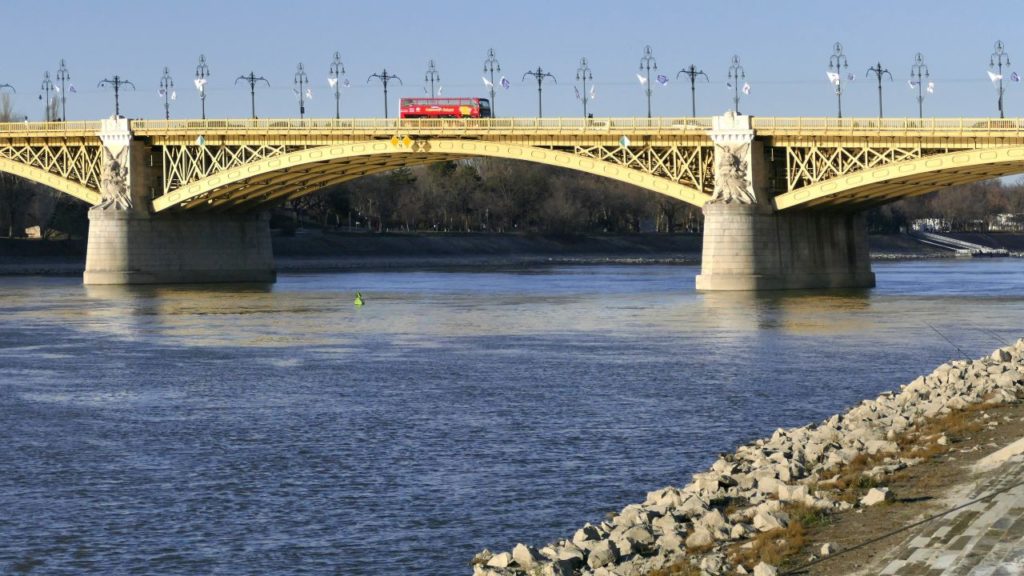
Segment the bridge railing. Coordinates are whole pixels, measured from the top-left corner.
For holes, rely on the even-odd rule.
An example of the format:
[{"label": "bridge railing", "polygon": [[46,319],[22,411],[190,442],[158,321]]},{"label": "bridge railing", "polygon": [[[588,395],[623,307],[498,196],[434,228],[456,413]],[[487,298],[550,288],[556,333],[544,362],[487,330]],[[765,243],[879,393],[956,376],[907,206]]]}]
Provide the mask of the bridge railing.
[{"label": "bridge railing", "polygon": [[477,119],[390,119],[368,118],[333,119],[232,119],[186,120],[131,120],[131,129],[136,132],[166,133],[265,132],[325,131],[358,133],[375,132],[390,134],[408,130],[445,133],[514,132],[645,132],[708,131],[711,127],[711,117],[701,118],[503,118]]},{"label": "bridge railing", "polygon": [[58,122],[32,122],[25,121],[21,122],[4,122],[0,123],[0,134],[46,133],[50,133],[58,135],[68,133],[98,133],[101,127],[101,121],[80,121]]},{"label": "bridge railing", "polygon": [[791,131],[821,134],[831,132],[861,132],[865,133],[894,132],[967,133],[998,132],[1014,132],[1024,130],[1024,119],[976,118],[831,118],[813,117],[809,118],[761,117],[753,117],[752,122],[753,129],[763,131]]}]

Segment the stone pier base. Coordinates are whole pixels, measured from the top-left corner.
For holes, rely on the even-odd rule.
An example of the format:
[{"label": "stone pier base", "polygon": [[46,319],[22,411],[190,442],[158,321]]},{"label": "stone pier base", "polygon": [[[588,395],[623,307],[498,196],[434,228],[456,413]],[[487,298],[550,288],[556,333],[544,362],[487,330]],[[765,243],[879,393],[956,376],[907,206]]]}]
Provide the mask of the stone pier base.
[{"label": "stone pier base", "polygon": [[701,274],[696,277],[696,289],[705,291],[726,290],[771,290],[875,287],[875,277],[871,271],[866,226],[863,215],[806,212],[798,213],[773,213],[760,206],[716,203],[704,206],[705,220]]},{"label": "stone pier base", "polygon": [[84,283],[89,285],[128,284],[274,282],[276,278],[267,214],[227,215],[142,215],[126,211],[95,209],[89,211],[90,222]]}]

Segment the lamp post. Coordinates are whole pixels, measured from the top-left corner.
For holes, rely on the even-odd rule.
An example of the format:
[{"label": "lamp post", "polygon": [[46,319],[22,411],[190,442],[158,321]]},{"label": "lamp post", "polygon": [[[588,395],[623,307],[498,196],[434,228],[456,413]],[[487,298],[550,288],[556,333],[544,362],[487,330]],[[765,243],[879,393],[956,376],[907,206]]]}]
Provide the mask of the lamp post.
[{"label": "lamp post", "polygon": [[728,70],[728,78],[733,85],[734,91],[734,106],[736,114],[740,114],[739,106],[740,96],[739,98],[740,89],[739,82],[745,79],[745,71],[740,62],[740,59],[738,55],[733,55],[730,66]]},{"label": "lamp post", "polygon": [[644,49],[644,53],[640,62],[640,70],[646,70],[646,81],[647,117],[651,119],[651,112],[652,80],[650,70],[657,70],[656,60],[653,55],[651,47],[648,44]]},{"label": "lamp post", "polygon": [[165,66],[163,70],[163,74],[160,81],[160,89],[164,99],[165,119],[169,119],[169,114],[170,106],[169,102],[174,86],[173,80],[169,73],[169,69]]},{"label": "lamp post", "polygon": [[44,117],[47,122],[51,121],[50,106],[50,92],[54,90],[54,85],[52,82],[48,71],[45,71],[41,86],[41,90],[43,90],[45,94],[45,98]]},{"label": "lamp post", "polygon": [[1003,100],[1004,90],[1002,74],[1003,65],[1010,66],[1010,61],[1009,54],[1004,51],[1004,43],[1000,40],[994,44],[995,50],[990,57],[990,61],[989,68],[996,67],[998,83],[997,89],[998,93],[998,109],[1000,118],[1004,118],[1004,111]]},{"label": "lamp post", "polygon": [[434,61],[432,59],[428,61],[428,68],[425,73],[425,82],[429,82],[430,86],[430,97],[435,98],[434,85],[435,82],[440,82],[440,77]]},{"label": "lamp post", "polygon": [[879,61],[876,66],[868,69],[866,74],[871,73],[875,74],[878,82],[879,104],[879,118],[883,118],[882,93],[882,80],[885,75],[889,76],[890,81],[892,81],[892,74],[886,69],[883,68]]},{"label": "lamp post", "polygon": [[690,80],[691,88],[691,100],[692,110],[691,115],[695,118],[695,82],[698,76],[703,76],[707,82],[709,82],[709,78],[707,74],[701,70],[696,69],[695,65],[691,64],[688,68],[684,68],[677,73],[677,80],[680,75],[686,74]]},{"label": "lamp post", "polygon": [[340,57],[340,53],[336,51],[333,56],[333,59],[329,68],[329,82],[334,89],[334,95],[336,102],[336,119],[340,119],[340,85],[339,87],[340,76],[346,73],[343,63],[342,64]]},{"label": "lamp post", "polygon": [[538,84],[538,118],[542,118],[542,86],[544,79],[549,77],[557,84],[557,80],[554,75],[543,71],[540,65],[536,71],[529,71],[524,74],[522,79],[525,81],[526,76],[533,76],[536,80]]},{"label": "lamp post", "polygon": [[588,102],[587,85],[587,81],[592,79],[592,73],[587,61],[586,57],[581,57],[579,66],[577,70],[576,77],[577,80],[582,80],[583,92],[582,90],[583,112],[583,117],[584,119],[588,118],[587,107]]},{"label": "lamp post", "polygon": [[842,118],[841,98],[842,96],[842,69],[848,67],[847,59],[843,52],[843,46],[838,41],[834,45],[834,49],[833,53],[830,57],[829,64],[829,71],[835,74],[835,81],[833,82],[835,89],[835,93],[837,97],[837,117]]},{"label": "lamp post", "polygon": [[915,56],[914,62],[911,68],[911,78],[912,82],[916,81],[918,90],[917,100],[919,105],[919,118],[923,118],[923,111],[924,91],[923,87],[924,81],[929,78],[929,70],[927,66],[924,62],[924,58],[922,53],[918,52]]},{"label": "lamp post", "polygon": [[265,83],[270,88],[270,82],[261,76],[257,76],[251,71],[249,75],[238,76],[235,81],[235,85],[237,85],[238,81],[243,80],[247,82],[250,86],[251,98],[251,117],[256,120],[257,117],[255,111],[255,87],[257,83],[261,82]]},{"label": "lamp post", "polygon": [[388,111],[387,88],[389,82],[396,79],[401,85],[405,85],[397,75],[389,74],[385,67],[381,73],[375,73],[370,75],[367,80],[367,84],[371,79],[376,78],[382,83],[384,96],[384,106],[385,118],[388,118]]},{"label": "lamp post", "polygon": [[488,50],[488,56],[484,63],[484,67],[483,71],[490,74],[490,79],[489,90],[491,101],[491,111],[492,117],[496,117],[495,108],[495,98],[494,71],[501,72],[500,64],[496,58],[494,49],[492,48]]},{"label": "lamp post", "polygon": [[60,83],[61,105],[61,121],[67,121],[66,110],[66,94],[65,83],[71,79],[67,68],[64,59],[61,59],[56,74],[56,78]]},{"label": "lamp post", "polygon": [[201,104],[201,115],[202,119],[206,120],[205,109],[205,103],[206,95],[205,86],[207,83],[207,79],[210,74],[209,68],[206,62],[205,55],[200,54],[198,63],[196,67],[194,83],[200,94]]},{"label": "lamp post", "polygon": [[299,104],[300,119],[304,118],[304,110],[305,112],[304,101],[306,96],[305,89],[305,85],[308,84],[308,77],[304,70],[303,64],[299,62],[294,77],[294,83],[297,87]]},{"label": "lamp post", "polygon": [[135,90],[135,85],[131,82],[122,78],[118,75],[114,75],[112,79],[107,79],[101,80],[96,87],[103,87],[106,85],[113,87],[115,99],[115,117],[120,116],[119,111],[119,92],[122,86],[129,87],[133,90]]}]

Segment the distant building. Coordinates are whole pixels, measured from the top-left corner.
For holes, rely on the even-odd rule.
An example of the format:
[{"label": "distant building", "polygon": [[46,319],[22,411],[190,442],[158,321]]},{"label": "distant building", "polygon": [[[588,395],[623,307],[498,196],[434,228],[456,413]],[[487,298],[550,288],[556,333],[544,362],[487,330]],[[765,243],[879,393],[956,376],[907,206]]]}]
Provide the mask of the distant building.
[{"label": "distant building", "polygon": [[950,223],[944,219],[938,218],[923,218],[910,221],[912,231],[927,232],[950,232]]},{"label": "distant building", "polygon": [[988,230],[995,232],[1020,232],[1024,231],[1024,214],[1001,213],[989,217]]}]

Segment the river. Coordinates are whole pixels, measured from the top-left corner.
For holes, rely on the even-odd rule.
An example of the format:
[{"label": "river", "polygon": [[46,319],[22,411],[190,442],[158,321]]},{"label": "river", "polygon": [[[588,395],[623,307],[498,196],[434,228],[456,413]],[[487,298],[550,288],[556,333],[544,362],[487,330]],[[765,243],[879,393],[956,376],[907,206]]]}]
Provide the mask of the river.
[{"label": "river", "polygon": [[[508,549],[518,541],[541,545],[667,484],[681,485],[725,451],[779,428],[813,422],[907,381],[950,358],[981,355],[1024,334],[1024,261],[979,259],[877,263],[878,289],[838,293],[695,293],[693,266],[583,266],[471,272],[434,271],[283,275],[272,288],[208,287],[83,287],[76,278],[0,277],[0,573],[93,574],[469,574],[469,559],[482,548]],[[357,289],[368,300],[361,309],[351,304]]]}]

